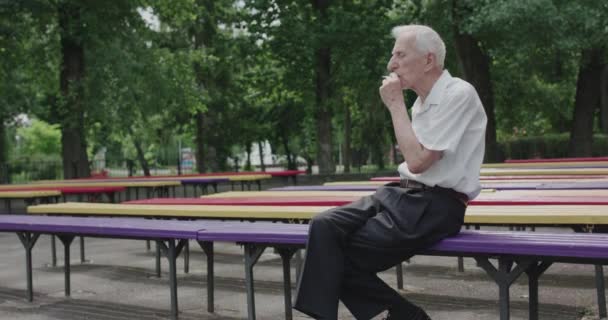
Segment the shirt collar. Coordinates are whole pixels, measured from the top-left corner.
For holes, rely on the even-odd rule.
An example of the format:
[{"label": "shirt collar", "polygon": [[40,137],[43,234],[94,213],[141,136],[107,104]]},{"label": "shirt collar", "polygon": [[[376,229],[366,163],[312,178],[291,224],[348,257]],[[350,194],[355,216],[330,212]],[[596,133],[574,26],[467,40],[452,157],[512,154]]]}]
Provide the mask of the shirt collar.
[{"label": "shirt collar", "polygon": [[425,101],[424,105],[434,105],[439,104],[442,94],[452,78],[452,77],[448,70],[443,70],[442,74],[434,84],[430,92]]}]

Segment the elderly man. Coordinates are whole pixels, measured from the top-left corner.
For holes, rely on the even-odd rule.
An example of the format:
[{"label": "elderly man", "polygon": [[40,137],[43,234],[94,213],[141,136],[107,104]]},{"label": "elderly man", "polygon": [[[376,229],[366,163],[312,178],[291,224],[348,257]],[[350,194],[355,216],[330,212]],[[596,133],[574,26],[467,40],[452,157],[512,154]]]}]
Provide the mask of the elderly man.
[{"label": "elderly man", "polygon": [[[392,32],[396,40],[388,66],[390,75],[385,77],[379,90],[382,100],[390,112],[396,138],[405,160],[398,168],[402,180],[399,185],[382,187],[373,195],[347,205],[320,214],[311,221],[305,262],[294,308],[316,319],[337,319],[338,302],[342,301],[356,319],[370,319],[388,310],[388,319],[413,320],[431,319],[422,309],[407,300],[381,280],[376,274],[412,256],[416,251],[429,246],[446,237],[458,233],[462,226],[468,201],[480,193],[479,174],[484,154],[485,131],[487,119],[481,102],[474,88],[468,83],[452,76],[444,69],[445,45],[439,35],[428,26],[409,25],[395,27]],[[406,88],[413,90],[418,97],[412,108],[412,120],[408,117],[403,92]]]}]

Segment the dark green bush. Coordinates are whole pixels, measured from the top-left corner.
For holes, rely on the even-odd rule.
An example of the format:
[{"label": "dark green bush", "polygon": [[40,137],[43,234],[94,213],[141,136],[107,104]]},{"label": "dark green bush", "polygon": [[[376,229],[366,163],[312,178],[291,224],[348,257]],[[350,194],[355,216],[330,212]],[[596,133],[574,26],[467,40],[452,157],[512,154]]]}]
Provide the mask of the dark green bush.
[{"label": "dark green bush", "polygon": [[[501,151],[505,159],[522,159],[545,158],[561,158],[568,157],[569,133],[564,133],[560,134],[548,134],[541,136],[534,136],[514,137],[508,138],[498,142]],[[603,134],[595,134],[593,138],[592,156],[608,156],[608,136]]]}]

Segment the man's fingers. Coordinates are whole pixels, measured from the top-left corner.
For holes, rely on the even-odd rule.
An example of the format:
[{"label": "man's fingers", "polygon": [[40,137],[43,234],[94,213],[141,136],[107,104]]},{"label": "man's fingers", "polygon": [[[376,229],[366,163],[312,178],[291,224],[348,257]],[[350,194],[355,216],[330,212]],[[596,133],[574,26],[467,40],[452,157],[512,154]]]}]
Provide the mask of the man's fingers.
[{"label": "man's fingers", "polygon": [[382,86],[384,86],[392,84],[400,83],[400,82],[399,78],[395,77],[386,77],[388,78],[384,78],[382,82]]}]

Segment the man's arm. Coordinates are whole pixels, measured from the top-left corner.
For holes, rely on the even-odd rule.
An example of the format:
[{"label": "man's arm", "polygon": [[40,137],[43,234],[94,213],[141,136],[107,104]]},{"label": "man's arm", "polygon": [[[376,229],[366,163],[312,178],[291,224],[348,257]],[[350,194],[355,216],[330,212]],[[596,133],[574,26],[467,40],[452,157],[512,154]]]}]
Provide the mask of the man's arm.
[{"label": "man's arm", "polygon": [[424,172],[442,157],[442,151],[428,150],[420,143],[414,133],[410,119],[407,113],[399,78],[391,76],[385,79],[380,89],[380,94],[391,115],[394,130],[397,142],[410,172],[417,174]]},{"label": "man's arm", "polygon": [[408,169],[411,173],[418,174],[424,172],[442,157],[442,151],[437,151],[426,149],[418,140],[414,133],[411,122],[406,110],[405,105],[403,107],[396,110],[391,110],[391,114],[394,131],[399,148],[407,164]]}]

